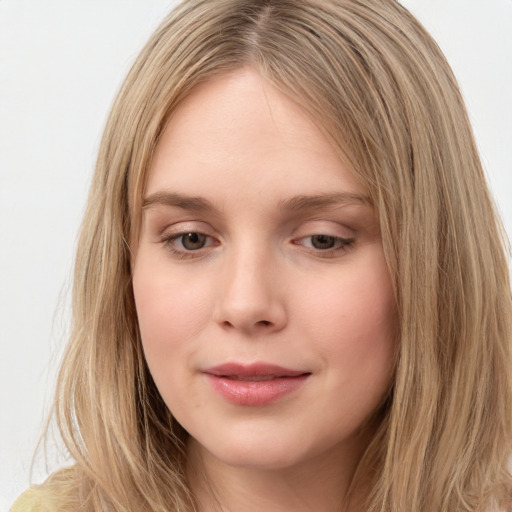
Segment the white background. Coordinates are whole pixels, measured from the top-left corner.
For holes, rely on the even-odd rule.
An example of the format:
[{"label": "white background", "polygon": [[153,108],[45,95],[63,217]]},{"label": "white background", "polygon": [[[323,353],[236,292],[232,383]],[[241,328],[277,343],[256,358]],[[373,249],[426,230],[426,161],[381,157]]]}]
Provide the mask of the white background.
[{"label": "white background", "polygon": [[[118,87],[141,46],[174,2],[168,0],[0,0],[0,511],[7,510],[12,501],[29,485],[30,462],[51,400],[56,371],[68,328],[70,279],[75,240],[99,141],[108,110]],[[466,100],[488,176],[510,237],[512,233],[512,0],[403,0],[436,38],[454,68]],[[33,477],[38,482],[47,472],[38,463]]]}]

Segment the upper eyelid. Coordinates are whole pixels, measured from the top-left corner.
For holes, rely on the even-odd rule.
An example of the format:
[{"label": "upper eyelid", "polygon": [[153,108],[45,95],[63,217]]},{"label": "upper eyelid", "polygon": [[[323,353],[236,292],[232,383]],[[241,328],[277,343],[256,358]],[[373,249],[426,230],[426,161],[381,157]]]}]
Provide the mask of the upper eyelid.
[{"label": "upper eyelid", "polygon": [[[208,225],[211,221],[216,224],[225,225],[225,220],[219,219],[215,214],[213,217],[208,209],[205,216],[203,211],[167,206],[158,203],[146,205],[144,212],[144,217],[149,223],[158,222],[160,217],[168,217],[174,219],[172,224],[188,223],[198,223]],[[344,225],[343,219],[346,215],[339,219],[339,211],[351,207],[368,208],[364,203],[349,203],[326,206],[319,208],[307,208],[291,210],[294,214],[293,216],[286,215],[282,220],[283,224],[297,223],[303,225],[312,222],[323,222]],[[348,215],[348,219],[359,222],[360,216],[358,214],[356,219],[351,211]],[[173,209],[176,213],[170,213]]]},{"label": "upper eyelid", "polygon": [[[158,236],[167,238],[176,237],[189,233],[197,233],[202,234],[210,238],[219,239],[223,237],[207,224],[200,221],[185,221],[166,226],[158,231]],[[320,235],[324,235],[346,240],[355,238],[357,234],[356,230],[338,223],[334,223],[344,230],[349,231],[349,233],[340,233],[334,231],[338,231],[331,227],[324,228],[320,227],[309,228],[301,226],[294,230],[292,234],[288,238],[292,240],[300,239]],[[197,223],[203,224],[203,226],[193,226]],[[192,224],[188,228],[186,224]]]},{"label": "upper eyelid", "polygon": [[[310,236],[319,235],[321,234],[346,239],[355,237],[357,235],[357,231],[353,228],[345,224],[339,222],[327,220],[315,219],[304,223],[295,230],[293,236],[299,238],[304,238]],[[324,223],[318,227],[317,223]],[[316,224],[311,227],[310,224]]]},{"label": "upper eyelid", "polygon": [[316,233],[318,234],[308,235],[303,237],[299,237],[294,239],[294,242],[302,240],[314,238],[312,237],[316,236],[323,235],[334,239],[339,242],[347,244],[349,243],[353,243],[356,241],[356,237],[346,237],[331,235],[329,235],[325,233]]},{"label": "upper eyelid", "polygon": [[186,230],[182,231],[178,231],[174,233],[167,233],[166,235],[165,231],[162,235],[162,241],[167,241],[176,240],[185,235],[192,233],[203,235],[208,239],[213,240],[218,240],[216,237],[212,236],[207,233],[197,230]]},{"label": "upper eyelid", "polygon": [[[344,239],[350,239],[357,236],[359,229],[355,228],[348,223],[336,218],[316,217],[307,219],[297,219],[297,225],[292,228],[289,220],[276,230],[289,239],[295,239],[322,234]],[[160,238],[175,236],[189,232],[197,232],[219,240],[226,240],[231,238],[229,234],[224,232],[226,227],[222,225],[212,226],[210,222],[197,217],[172,219],[164,223],[163,219],[150,222],[154,226],[150,231]],[[284,234],[290,229],[288,236]]]},{"label": "upper eyelid", "polygon": [[[206,235],[210,237],[214,237],[212,233],[214,231],[207,223],[200,221],[180,221],[180,222],[167,225],[160,229],[158,231],[159,236],[164,236],[168,235],[170,236],[184,234],[193,232],[202,234]],[[186,227],[188,223],[189,227]],[[198,226],[199,223],[202,226]]]}]

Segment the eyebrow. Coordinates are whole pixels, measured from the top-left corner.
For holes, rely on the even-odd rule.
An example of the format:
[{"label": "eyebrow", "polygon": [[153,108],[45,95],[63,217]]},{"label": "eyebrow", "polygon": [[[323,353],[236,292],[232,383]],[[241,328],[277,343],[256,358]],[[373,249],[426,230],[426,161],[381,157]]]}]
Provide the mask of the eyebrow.
[{"label": "eyebrow", "polygon": [[372,206],[372,203],[369,196],[362,194],[343,192],[337,193],[329,193],[313,195],[299,195],[283,201],[280,204],[280,210],[286,211],[317,210],[333,206],[343,206],[351,204],[358,204]]},{"label": "eyebrow", "polygon": [[201,197],[189,196],[184,194],[161,191],[151,194],[145,198],[143,202],[143,208],[149,208],[155,206],[166,206],[177,207],[182,209],[194,211],[209,212],[217,211],[217,208],[207,199]]},{"label": "eyebrow", "polygon": [[[287,212],[291,211],[318,210],[334,206],[343,206],[351,204],[358,204],[372,206],[372,202],[367,195],[354,193],[341,192],[339,193],[329,193],[313,195],[298,195],[282,201],[279,204],[279,210]],[[144,199],[143,204],[144,209],[156,206],[167,206],[180,208],[186,210],[202,212],[217,212],[218,210],[212,202],[202,197],[185,195],[185,194],[163,191],[152,193]]]}]

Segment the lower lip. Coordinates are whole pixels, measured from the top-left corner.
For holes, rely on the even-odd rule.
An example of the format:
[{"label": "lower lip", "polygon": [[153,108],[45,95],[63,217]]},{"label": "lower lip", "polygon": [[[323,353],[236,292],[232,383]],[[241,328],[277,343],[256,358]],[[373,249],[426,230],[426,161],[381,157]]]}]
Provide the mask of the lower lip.
[{"label": "lower lip", "polygon": [[250,406],[262,406],[273,402],[293,392],[303,385],[310,374],[301,375],[294,377],[283,377],[262,381],[255,381],[239,380],[207,374],[208,380],[215,391],[230,402],[237,405]]}]

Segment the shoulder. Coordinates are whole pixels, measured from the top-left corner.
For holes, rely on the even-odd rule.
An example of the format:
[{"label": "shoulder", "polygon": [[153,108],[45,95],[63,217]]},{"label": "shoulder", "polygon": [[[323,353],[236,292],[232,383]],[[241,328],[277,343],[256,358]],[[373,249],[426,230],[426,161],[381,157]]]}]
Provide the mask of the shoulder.
[{"label": "shoulder", "polygon": [[40,492],[38,492],[36,488],[31,488],[20,496],[11,507],[10,512],[50,512],[45,506],[41,498]]},{"label": "shoulder", "polygon": [[53,473],[42,484],[34,484],[15,501],[9,512],[65,512],[74,511],[80,508],[78,499],[76,499],[78,486],[77,483],[76,466],[71,466],[59,470]]}]

